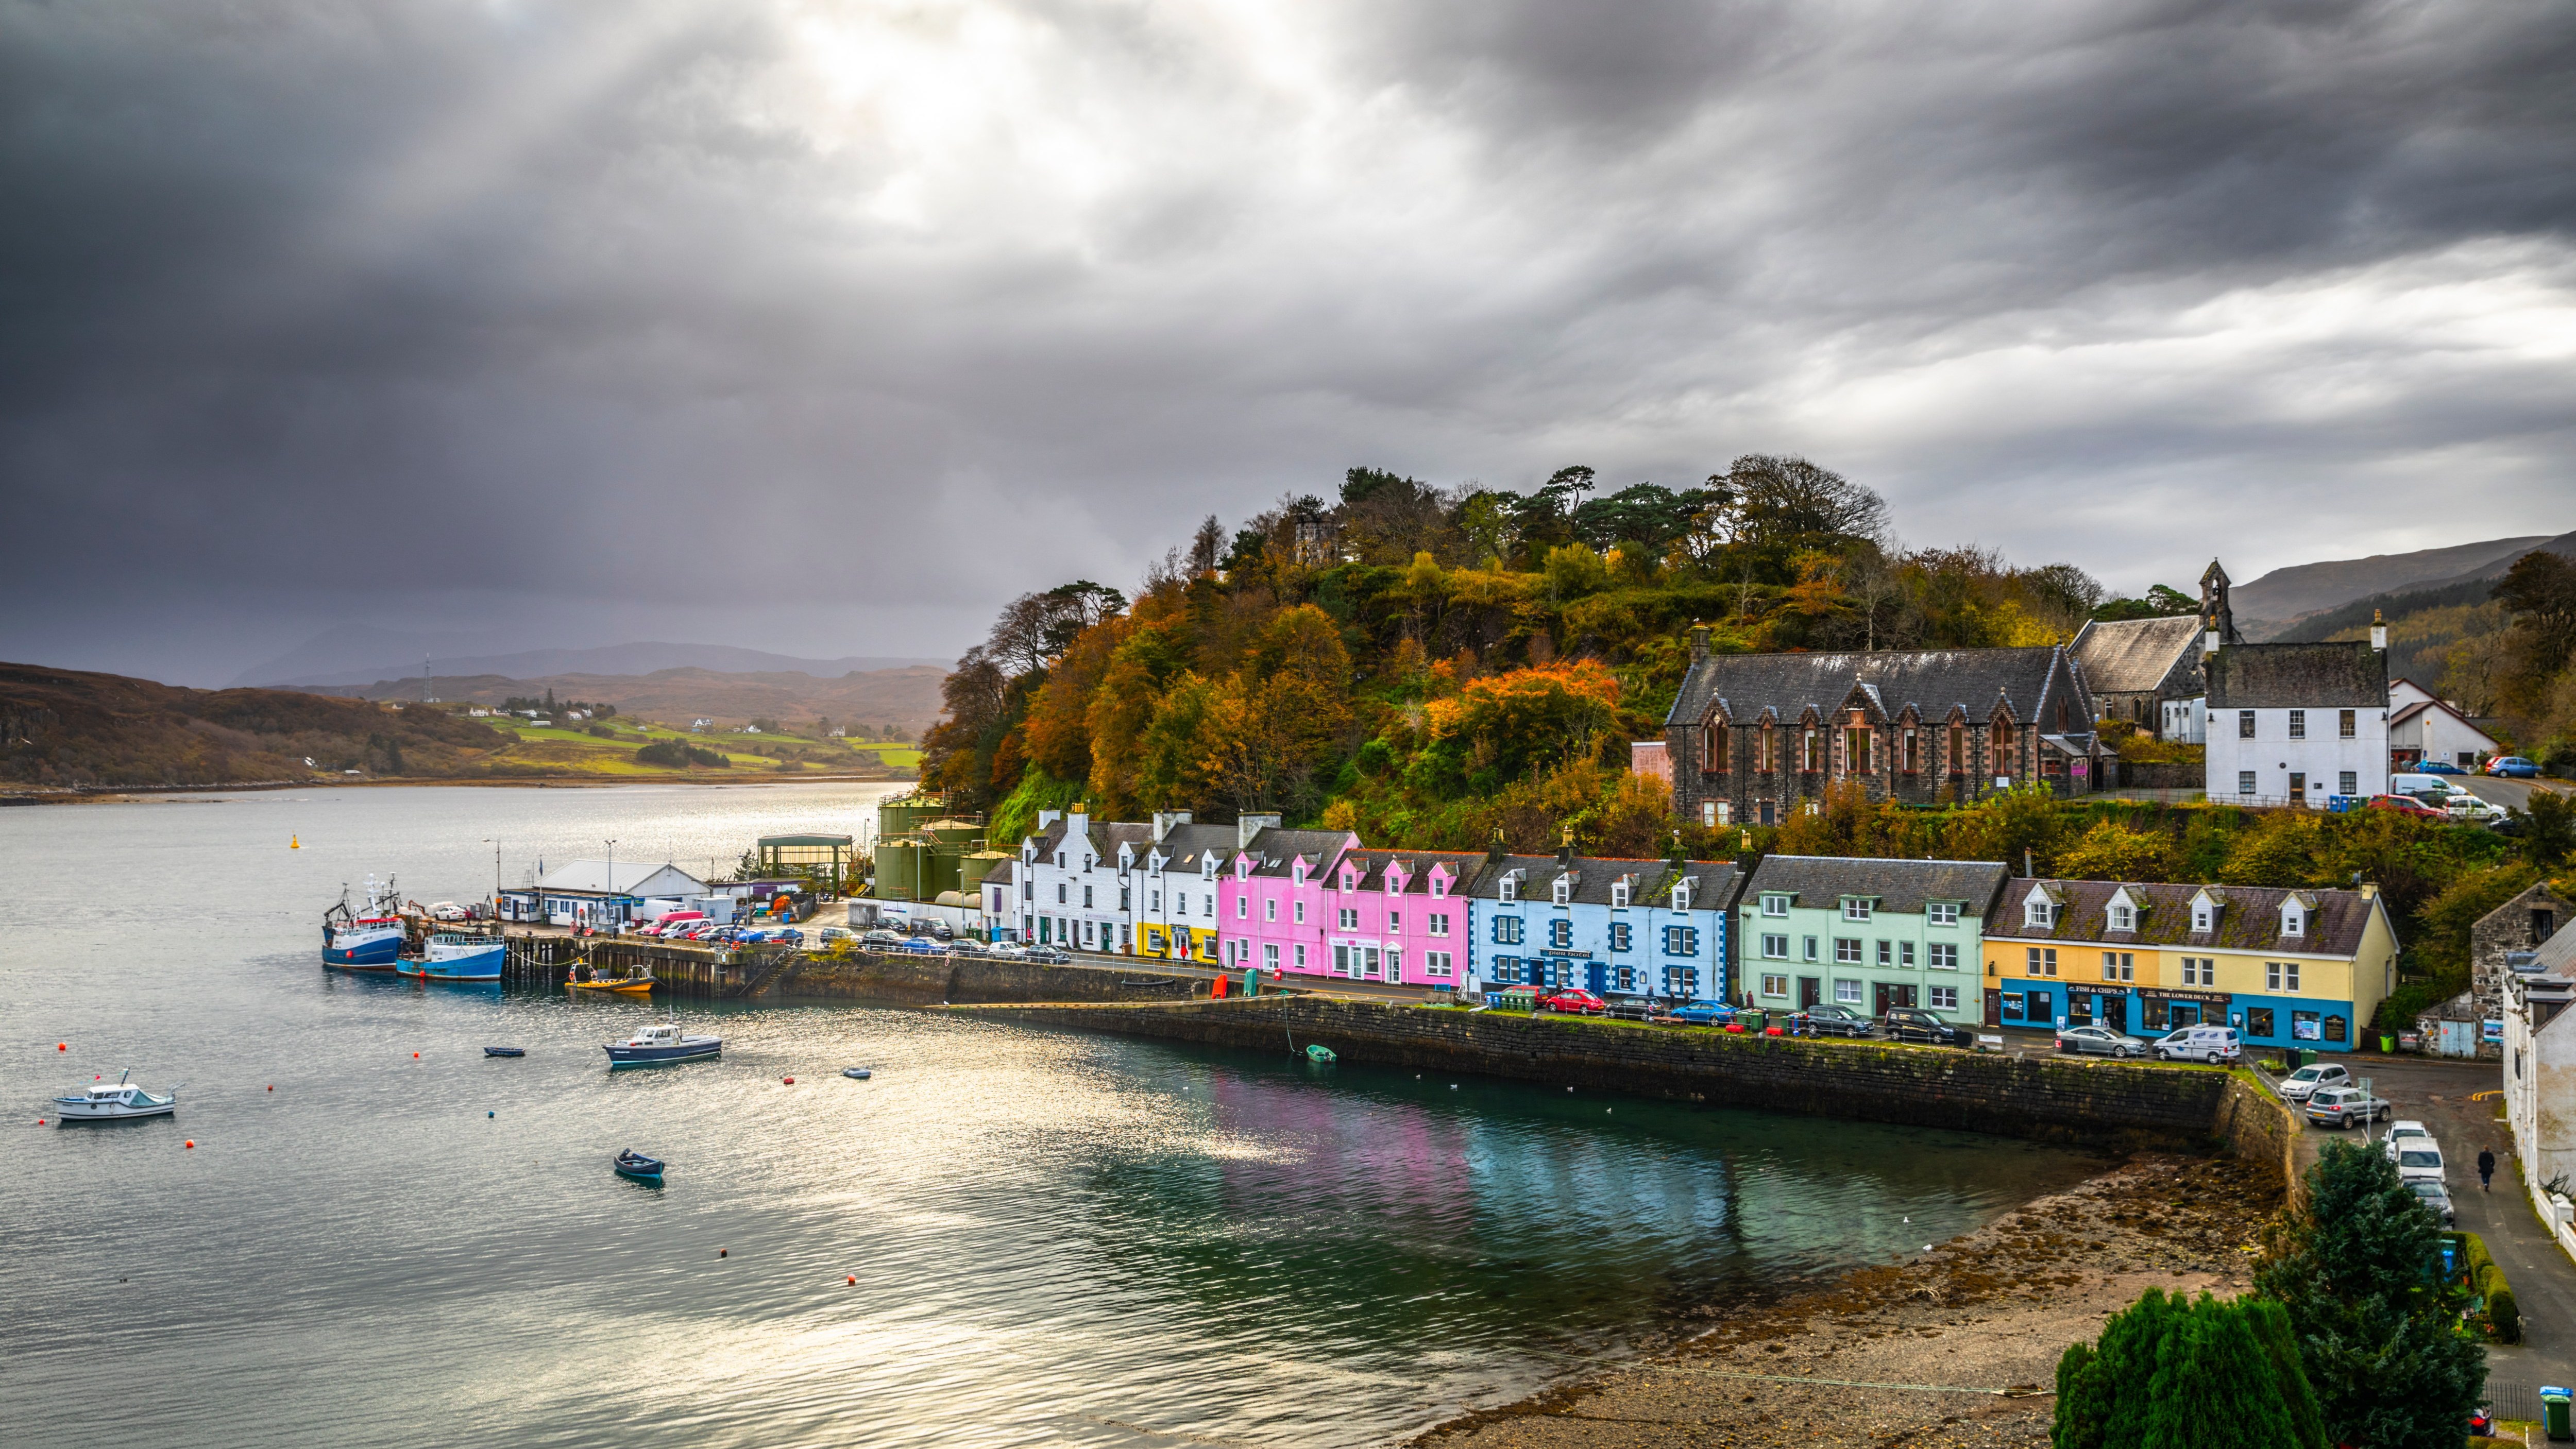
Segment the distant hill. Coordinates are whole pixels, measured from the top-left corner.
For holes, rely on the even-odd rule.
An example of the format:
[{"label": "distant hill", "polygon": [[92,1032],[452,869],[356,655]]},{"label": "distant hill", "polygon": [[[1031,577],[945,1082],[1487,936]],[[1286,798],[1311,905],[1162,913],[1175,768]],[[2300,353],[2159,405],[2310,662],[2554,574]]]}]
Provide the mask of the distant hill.
[{"label": "distant hill", "polygon": [[946,668],[946,660],[922,657],[856,656],[828,659],[804,658],[727,645],[639,642],[580,649],[550,648],[504,652],[490,648],[489,636],[414,635],[360,626],[346,626],[319,634],[294,650],[242,672],[233,686],[299,687],[364,685],[388,679],[420,680],[424,653],[433,677],[491,675],[525,680],[566,674],[643,675],[674,669],[697,669],[730,673],[795,672],[824,677],[917,666]]},{"label": "distant hill", "polygon": [[365,777],[447,777],[470,772],[504,741],[485,725],[435,710],[403,709],[300,692],[251,689],[196,691],[121,676],[0,663],[0,783],[51,788],[204,786],[340,778],[353,769]]},{"label": "distant hill", "polygon": [[[558,699],[606,702],[624,714],[683,726],[702,716],[728,728],[761,717],[804,723],[826,716],[846,727],[872,726],[910,740],[939,716],[944,666],[915,666],[820,677],[801,671],[723,672],[697,668],[665,669],[642,675],[571,673],[513,678],[492,674],[437,678],[437,695],[443,700],[498,704],[511,697],[539,697],[550,689]],[[379,700],[417,700],[422,681],[416,676],[353,687],[324,687],[329,692]]]},{"label": "distant hill", "polygon": [[2234,585],[2230,594],[2236,624],[2250,641],[2275,640],[2305,617],[2374,595],[2387,594],[2456,580],[2492,568],[2498,573],[2526,551],[2561,541],[2542,535],[2502,539],[2399,554],[2305,564],[2274,570],[2250,582]]},{"label": "distant hill", "polygon": [[2375,615],[2390,626],[2389,673],[2434,689],[2444,672],[2449,651],[2464,635],[2504,628],[2503,606],[2490,603],[2494,585],[2518,559],[2533,551],[2549,551],[2576,559],[2576,532],[2513,551],[2455,577],[2371,595],[2293,621],[2272,637],[2282,642],[2364,639]]}]

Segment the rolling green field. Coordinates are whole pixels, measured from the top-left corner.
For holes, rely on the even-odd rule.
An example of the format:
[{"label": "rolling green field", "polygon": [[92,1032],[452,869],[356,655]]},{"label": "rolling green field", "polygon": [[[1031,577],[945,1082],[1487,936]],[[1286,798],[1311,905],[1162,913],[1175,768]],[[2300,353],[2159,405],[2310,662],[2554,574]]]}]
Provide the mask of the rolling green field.
[{"label": "rolling green field", "polygon": [[657,741],[674,740],[725,755],[731,769],[754,773],[826,772],[877,767],[906,771],[919,765],[920,751],[914,745],[811,738],[787,733],[691,732],[656,723],[621,717],[599,722],[614,732],[608,736],[593,735],[587,725],[538,727],[523,720],[495,717],[487,722],[498,732],[515,739],[495,761],[607,776],[657,777],[715,775],[718,767],[692,767],[684,772],[635,760],[635,751]]}]

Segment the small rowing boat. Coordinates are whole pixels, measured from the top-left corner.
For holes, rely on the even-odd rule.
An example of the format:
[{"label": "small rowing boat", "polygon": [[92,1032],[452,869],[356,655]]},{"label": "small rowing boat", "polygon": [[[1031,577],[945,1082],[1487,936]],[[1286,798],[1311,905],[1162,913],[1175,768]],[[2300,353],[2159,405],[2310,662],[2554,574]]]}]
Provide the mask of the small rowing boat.
[{"label": "small rowing boat", "polygon": [[1320,1044],[1311,1044],[1303,1050],[1309,1061],[1319,1064],[1331,1064],[1337,1061],[1337,1055],[1333,1050]]},{"label": "small rowing boat", "polygon": [[525,1055],[525,1048],[507,1046],[487,1046],[482,1049],[488,1057],[518,1058]]},{"label": "small rowing boat", "polygon": [[856,1080],[869,1080],[872,1074],[871,1069],[864,1067],[850,1067],[844,1069],[842,1073],[844,1077]]},{"label": "small rowing boat", "polygon": [[613,1170],[620,1176],[657,1185],[661,1183],[665,1170],[663,1162],[628,1149],[622,1149],[612,1160]]}]

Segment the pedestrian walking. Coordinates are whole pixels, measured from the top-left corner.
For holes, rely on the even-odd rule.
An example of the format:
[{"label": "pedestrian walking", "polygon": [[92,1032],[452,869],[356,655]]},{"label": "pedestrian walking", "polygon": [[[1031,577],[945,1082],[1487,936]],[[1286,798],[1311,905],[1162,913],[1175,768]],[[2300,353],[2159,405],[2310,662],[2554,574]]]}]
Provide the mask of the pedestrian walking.
[{"label": "pedestrian walking", "polygon": [[2482,1149],[2477,1160],[2477,1167],[2481,1182],[2482,1191],[2491,1191],[2491,1180],[2496,1168],[2496,1158],[2491,1149]]}]

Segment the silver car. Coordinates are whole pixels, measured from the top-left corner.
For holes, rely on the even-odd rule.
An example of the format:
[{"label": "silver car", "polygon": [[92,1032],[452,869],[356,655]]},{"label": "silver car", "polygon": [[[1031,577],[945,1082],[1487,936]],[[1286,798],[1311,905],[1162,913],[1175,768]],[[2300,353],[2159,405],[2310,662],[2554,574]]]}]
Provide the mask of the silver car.
[{"label": "silver car", "polygon": [[2444,1184],[2439,1181],[2421,1178],[2408,1181],[2405,1185],[2446,1227],[2454,1225],[2456,1220],[2454,1206]]},{"label": "silver car", "polygon": [[2148,1050],[2148,1043],[2142,1039],[2112,1031],[2101,1026],[2085,1025],[2065,1028],[2056,1034],[2055,1044],[2058,1051],[2077,1054],[2096,1053],[2119,1058],[2141,1057]]},{"label": "silver car", "polygon": [[2303,1101],[2316,1091],[2324,1088],[2351,1085],[2348,1069],[2338,1064],[2316,1064],[2300,1068],[2281,1081],[2278,1090],[2285,1100],[2293,1102]]},{"label": "silver car", "polygon": [[2388,1119],[2392,1113],[2392,1105],[2386,1099],[2373,1096],[2353,1087],[2336,1087],[2317,1090],[2310,1096],[2306,1105],[2306,1116],[2310,1122],[2323,1126],[2347,1128],[2357,1123]]},{"label": "silver car", "polygon": [[2409,1182],[2424,1180],[2441,1184],[2447,1177],[2442,1153],[2431,1138],[2407,1140],[2396,1155],[2396,1164],[2401,1180]]}]

